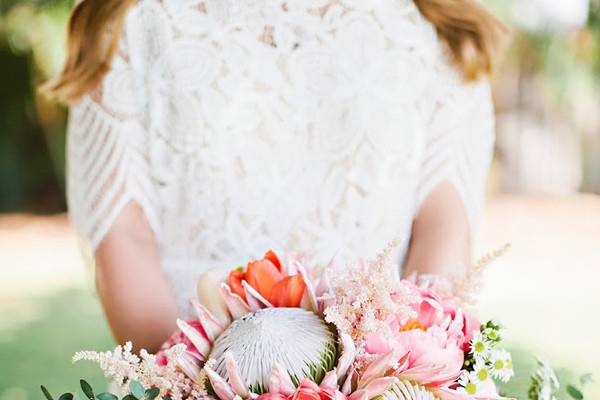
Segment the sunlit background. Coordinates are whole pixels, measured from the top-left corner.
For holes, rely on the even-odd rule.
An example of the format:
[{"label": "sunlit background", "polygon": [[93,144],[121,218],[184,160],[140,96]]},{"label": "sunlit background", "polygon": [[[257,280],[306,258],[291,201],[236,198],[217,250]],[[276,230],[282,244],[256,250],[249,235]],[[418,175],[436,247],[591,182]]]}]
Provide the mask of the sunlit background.
[{"label": "sunlit background", "polygon": [[[511,395],[524,399],[536,355],[545,358],[557,369],[563,384],[577,383],[577,376],[587,372],[595,373],[595,381],[584,387],[585,399],[600,399],[600,176],[600,0],[488,0],[489,5],[513,28],[512,40],[493,78],[498,126],[497,153],[489,185],[488,203],[476,253],[480,255],[510,242],[513,249],[488,269],[481,298],[480,315],[499,319],[507,326],[506,336],[515,357],[517,378],[504,388]],[[35,95],[35,86],[58,71],[63,56],[64,26],[72,0],[0,0],[0,400],[40,399],[39,384],[43,383],[55,393],[75,389],[81,376],[101,388],[104,379],[93,365],[72,365],[69,358],[77,349],[110,349],[113,343],[93,289],[93,270],[83,258],[65,215],[64,178],[65,110]],[[563,390],[561,399],[568,399]]]}]

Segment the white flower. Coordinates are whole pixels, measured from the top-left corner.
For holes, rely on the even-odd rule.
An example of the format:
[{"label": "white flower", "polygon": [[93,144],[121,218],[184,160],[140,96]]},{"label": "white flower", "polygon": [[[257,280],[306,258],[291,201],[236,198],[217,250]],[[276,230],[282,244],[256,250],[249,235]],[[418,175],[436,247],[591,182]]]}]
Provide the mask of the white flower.
[{"label": "white flower", "polygon": [[470,345],[472,346],[470,352],[477,361],[487,359],[489,355],[491,347],[490,343],[486,339],[481,332],[474,332]]},{"label": "white flower", "polygon": [[545,361],[538,358],[537,361],[539,367],[532,376],[532,381],[529,390],[531,400],[557,400],[555,395],[560,387],[559,381],[550,365]]},{"label": "white flower", "polygon": [[470,372],[464,372],[461,376],[458,381],[459,384],[464,390],[468,395],[475,395],[478,391],[478,383],[476,375],[474,371]]},{"label": "white flower", "polygon": [[502,381],[507,382],[514,374],[512,366],[512,359],[510,353],[507,351],[502,349],[500,350],[492,350],[490,357],[490,370],[493,377]]}]

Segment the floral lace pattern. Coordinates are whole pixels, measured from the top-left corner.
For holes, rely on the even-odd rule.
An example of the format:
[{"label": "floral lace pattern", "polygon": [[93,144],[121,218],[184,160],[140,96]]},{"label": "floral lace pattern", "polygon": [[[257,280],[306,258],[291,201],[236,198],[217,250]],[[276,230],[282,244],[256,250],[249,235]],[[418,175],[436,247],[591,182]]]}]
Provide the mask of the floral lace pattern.
[{"label": "floral lace pattern", "polygon": [[162,265],[176,292],[184,314],[194,290],[193,279],[209,267],[231,267],[248,258],[260,256],[269,246],[278,250],[316,253],[316,262],[327,262],[332,256],[370,256],[395,237],[409,238],[412,221],[422,200],[440,181],[450,181],[462,198],[472,226],[479,215],[493,144],[493,114],[488,83],[465,84],[448,62],[434,30],[409,0],[141,0],[128,14],[118,56],[99,88],[71,108],[68,149],[70,214],[75,225],[94,250],[126,204],[133,201],[141,206],[160,243]]}]

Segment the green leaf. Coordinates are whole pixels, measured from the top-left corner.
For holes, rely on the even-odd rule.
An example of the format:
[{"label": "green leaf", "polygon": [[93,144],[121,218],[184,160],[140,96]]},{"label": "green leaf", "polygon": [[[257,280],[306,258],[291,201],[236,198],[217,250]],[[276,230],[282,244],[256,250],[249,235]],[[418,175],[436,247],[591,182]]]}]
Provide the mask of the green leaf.
[{"label": "green leaf", "polygon": [[566,386],[566,390],[567,392],[573,399],[578,400],[583,400],[584,397],[581,391],[572,385],[570,385],[570,384]]},{"label": "green leaf", "polygon": [[143,398],[144,396],[144,389],[141,383],[136,380],[132,380],[129,384],[129,388],[132,394],[139,399]]},{"label": "green leaf", "polygon": [[160,389],[155,387],[146,390],[144,399],[147,400],[153,400],[158,397],[158,396],[160,393]]},{"label": "green leaf", "polygon": [[140,400],[137,397],[131,394],[129,394],[125,396],[122,400]]},{"label": "green leaf", "polygon": [[83,379],[80,380],[80,385],[83,392],[89,400],[94,400],[95,398],[93,390],[89,383]]},{"label": "green leaf", "polygon": [[96,397],[97,400],[118,400],[118,397],[113,394],[105,392],[105,393],[98,394]]},{"label": "green leaf", "polygon": [[41,385],[40,388],[47,400],[54,400],[50,393],[49,392],[46,388],[45,386]]},{"label": "green leaf", "polygon": [[73,400],[74,397],[72,393],[63,393],[59,398],[59,400]]},{"label": "green leaf", "polygon": [[583,374],[579,379],[580,382],[582,386],[583,386],[592,381],[592,374],[590,373],[585,373],[587,374]]}]

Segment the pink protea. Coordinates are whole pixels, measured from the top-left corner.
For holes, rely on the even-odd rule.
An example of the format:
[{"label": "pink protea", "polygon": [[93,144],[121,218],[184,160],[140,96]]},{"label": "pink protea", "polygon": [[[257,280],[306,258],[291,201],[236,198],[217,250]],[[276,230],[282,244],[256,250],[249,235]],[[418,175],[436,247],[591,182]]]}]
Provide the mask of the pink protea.
[{"label": "pink protea", "polygon": [[[178,344],[185,344],[187,349],[185,353],[199,360],[205,360],[205,355],[201,353],[188,337],[181,330],[177,330],[172,335],[161,347],[160,351],[156,354],[156,360],[158,365],[163,366],[167,365],[166,349],[167,350]],[[207,337],[200,321],[191,319],[186,321],[188,325],[194,328],[202,336]]]}]

